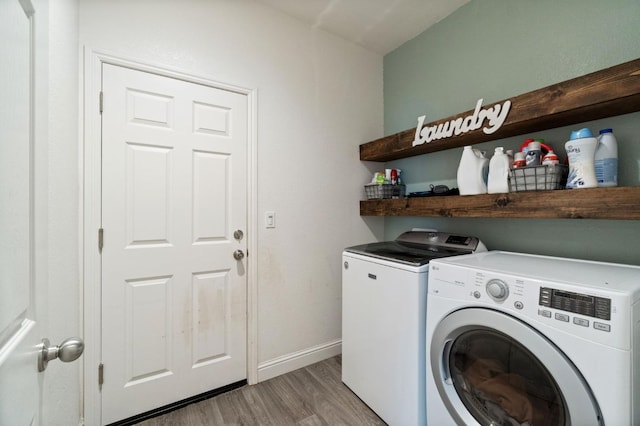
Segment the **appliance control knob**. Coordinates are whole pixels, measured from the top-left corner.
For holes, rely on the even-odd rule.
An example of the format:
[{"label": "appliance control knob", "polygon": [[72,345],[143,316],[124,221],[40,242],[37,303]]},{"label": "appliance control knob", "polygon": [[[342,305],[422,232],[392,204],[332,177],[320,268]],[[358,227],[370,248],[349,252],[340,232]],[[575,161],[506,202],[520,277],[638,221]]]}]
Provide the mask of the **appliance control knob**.
[{"label": "appliance control knob", "polygon": [[509,288],[506,282],[498,279],[493,279],[488,281],[486,285],[486,290],[488,295],[494,300],[500,302],[504,301],[508,297],[509,293]]},{"label": "appliance control knob", "polygon": [[436,232],[428,232],[426,235],[428,240],[433,241],[437,241],[439,236],[440,235]]}]

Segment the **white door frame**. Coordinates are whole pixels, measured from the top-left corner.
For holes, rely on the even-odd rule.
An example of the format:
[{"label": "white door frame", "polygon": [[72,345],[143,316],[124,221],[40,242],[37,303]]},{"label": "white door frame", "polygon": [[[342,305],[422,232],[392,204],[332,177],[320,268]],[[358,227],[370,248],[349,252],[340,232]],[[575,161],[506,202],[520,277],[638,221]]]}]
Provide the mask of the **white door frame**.
[{"label": "white door frame", "polygon": [[102,64],[107,63],[122,66],[163,76],[247,95],[248,104],[248,145],[247,166],[248,173],[247,228],[247,379],[249,384],[256,384],[258,379],[257,332],[257,261],[253,259],[257,251],[257,90],[222,83],[153,64],[144,63],[85,48],[84,53],[84,79],[83,132],[80,149],[83,154],[83,186],[81,194],[83,209],[82,221],[83,257],[82,265],[83,285],[83,308],[85,351],[83,358],[84,365],[83,384],[85,424],[101,425],[101,401],[98,383],[98,369],[101,359],[101,258],[98,248],[98,233],[101,223],[101,123],[99,96],[101,90]]}]

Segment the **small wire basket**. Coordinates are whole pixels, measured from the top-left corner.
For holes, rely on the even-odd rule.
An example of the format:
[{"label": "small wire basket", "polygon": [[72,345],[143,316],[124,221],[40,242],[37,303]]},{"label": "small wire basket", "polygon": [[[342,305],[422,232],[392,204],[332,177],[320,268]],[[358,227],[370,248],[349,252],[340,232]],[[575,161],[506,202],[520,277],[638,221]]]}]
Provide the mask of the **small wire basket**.
[{"label": "small wire basket", "polygon": [[381,199],[400,198],[404,198],[406,189],[405,185],[401,184],[394,185],[390,184],[368,184],[364,186],[367,199]]},{"label": "small wire basket", "polygon": [[511,190],[515,192],[520,191],[553,190],[563,189],[566,182],[568,171],[568,166],[557,164],[548,164],[550,165],[531,166],[516,168],[511,170]]}]

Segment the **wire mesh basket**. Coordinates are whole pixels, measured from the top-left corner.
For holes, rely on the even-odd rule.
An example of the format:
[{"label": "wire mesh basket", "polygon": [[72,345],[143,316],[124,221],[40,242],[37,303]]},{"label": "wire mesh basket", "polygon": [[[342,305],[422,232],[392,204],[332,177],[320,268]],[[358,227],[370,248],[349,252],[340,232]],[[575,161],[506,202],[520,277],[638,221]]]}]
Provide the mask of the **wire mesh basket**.
[{"label": "wire mesh basket", "polygon": [[563,189],[566,182],[568,171],[568,166],[557,164],[548,164],[550,165],[531,166],[516,168],[511,170],[511,190],[515,192],[520,191],[551,190]]},{"label": "wire mesh basket", "polygon": [[365,188],[366,199],[381,199],[400,198],[404,198],[406,189],[405,185],[401,184],[394,185],[390,184],[368,184],[364,186]]}]

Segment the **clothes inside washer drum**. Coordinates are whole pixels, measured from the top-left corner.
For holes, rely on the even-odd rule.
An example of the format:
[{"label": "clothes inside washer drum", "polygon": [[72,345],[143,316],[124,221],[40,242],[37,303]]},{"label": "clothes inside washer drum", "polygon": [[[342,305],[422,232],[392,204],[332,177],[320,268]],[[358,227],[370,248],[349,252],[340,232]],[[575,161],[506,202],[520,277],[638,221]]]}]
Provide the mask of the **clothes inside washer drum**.
[{"label": "clothes inside washer drum", "polygon": [[536,425],[549,424],[551,414],[543,404],[534,404],[527,391],[525,380],[519,375],[511,373],[506,373],[504,367],[495,359],[476,359],[471,361],[463,374],[464,378],[472,388],[472,393],[475,398],[483,399],[488,410],[492,412],[492,416],[503,418],[493,404],[497,405],[508,417],[516,422],[508,421],[506,423],[526,425]]}]

